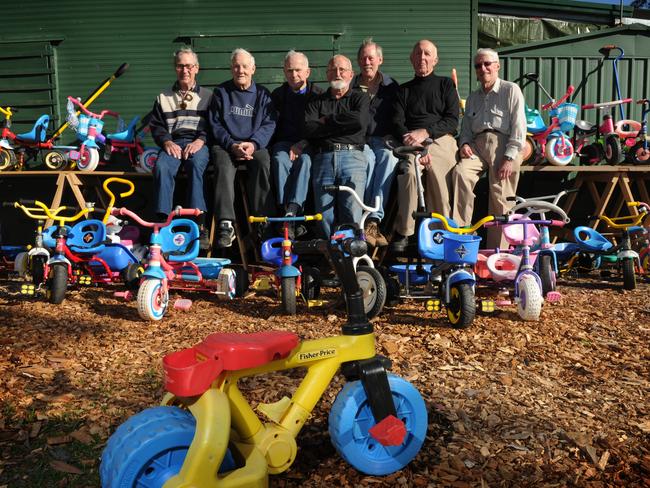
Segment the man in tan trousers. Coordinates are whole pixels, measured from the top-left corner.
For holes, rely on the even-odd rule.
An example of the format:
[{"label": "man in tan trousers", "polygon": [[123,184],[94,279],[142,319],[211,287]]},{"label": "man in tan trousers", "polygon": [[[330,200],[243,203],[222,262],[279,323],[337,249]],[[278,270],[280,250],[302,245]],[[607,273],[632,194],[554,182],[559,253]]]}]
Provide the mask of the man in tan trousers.
[{"label": "man in tan trousers", "polygon": [[[474,58],[474,68],[481,87],[469,95],[466,104],[459,142],[460,161],[453,171],[454,202],[452,216],[460,226],[471,225],[475,197],[473,190],[482,172],[488,170],[489,192],[489,203],[487,211],[481,212],[481,217],[487,214],[503,214],[514,204],[506,199],[516,194],[521,160],[520,151],[522,150],[526,134],[526,122],[523,95],[518,85],[501,79],[497,76],[500,68],[498,54],[490,49],[479,49]],[[488,229],[487,248],[508,247],[500,228]]]},{"label": "man in tan trousers", "polygon": [[[420,40],[415,45],[410,56],[415,75],[413,79],[400,86],[394,108],[393,120],[396,137],[405,145],[418,146],[428,139],[434,140],[428,147],[428,154],[419,160],[424,171],[425,201],[428,210],[449,216],[451,211],[450,198],[451,173],[456,163],[457,146],[454,136],[457,131],[459,115],[459,100],[455,87],[451,78],[435,75],[434,69],[438,62],[437,48],[430,40]],[[391,243],[392,251],[403,252],[408,244],[408,237],[415,233],[415,222],[412,215],[417,205],[416,169],[412,159],[408,165],[399,164],[397,172],[398,194],[398,212],[395,224],[396,234]]]}]

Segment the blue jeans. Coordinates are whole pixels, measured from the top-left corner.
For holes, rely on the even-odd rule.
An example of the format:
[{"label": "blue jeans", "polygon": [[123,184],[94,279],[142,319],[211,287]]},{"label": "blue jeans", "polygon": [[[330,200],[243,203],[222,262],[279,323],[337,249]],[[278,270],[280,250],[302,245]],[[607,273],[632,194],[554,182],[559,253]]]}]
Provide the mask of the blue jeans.
[{"label": "blue jeans", "polygon": [[[175,185],[175,176],[183,162],[188,179],[188,183],[186,203],[187,208],[198,208],[203,211],[207,210],[204,194],[203,176],[209,162],[209,151],[205,144],[201,149],[184,161],[169,155],[161,148],[153,171],[154,183],[155,212],[168,214],[172,211],[173,203],[173,196]],[[182,148],[193,141],[189,139],[181,139],[173,141]]]},{"label": "blue jeans", "polygon": [[316,211],[322,214],[321,228],[325,236],[329,237],[335,221],[339,224],[359,223],[362,215],[362,209],[348,193],[340,192],[336,195],[323,190],[323,186],[333,184],[350,186],[355,189],[358,196],[363,200],[367,177],[367,161],[362,152],[357,150],[323,152],[314,156],[312,172],[312,181]]},{"label": "blue jeans", "polygon": [[369,215],[369,218],[375,218],[381,221],[384,216],[384,202],[388,200],[395,175],[395,170],[398,160],[393,154],[392,150],[386,147],[382,137],[370,136],[364,148],[364,154],[368,162],[368,178],[365,193],[365,205],[374,206],[375,202],[375,196],[380,196],[380,206],[379,210]]},{"label": "blue jeans", "polygon": [[296,160],[291,161],[288,153],[293,143],[284,141],[274,144],[271,151],[271,169],[277,193],[277,202],[279,206],[286,206],[291,203],[295,203],[299,205],[303,208],[307,195],[311,173],[312,160],[308,151],[304,151]]}]

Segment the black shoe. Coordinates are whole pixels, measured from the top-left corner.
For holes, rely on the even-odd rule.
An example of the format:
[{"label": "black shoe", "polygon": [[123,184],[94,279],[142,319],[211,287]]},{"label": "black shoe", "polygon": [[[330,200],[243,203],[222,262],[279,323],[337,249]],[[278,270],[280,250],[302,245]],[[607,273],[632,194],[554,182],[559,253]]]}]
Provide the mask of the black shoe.
[{"label": "black shoe", "polygon": [[210,250],[211,246],[209,233],[207,229],[203,227],[201,227],[200,231],[199,242],[200,246],[199,246],[201,250]]},{"label": "black shoe", "polygon": [[231,246],[235,238],[235,232],[230,221],[221,221],[219,224],[216,235],[216,248],[226,248]]},{"label": "black shoe", "polygon": [[395,233],[390,243],[390,247],[393,252],[400,253],[404,253],[409,243],[409,238],[398,233]]}]

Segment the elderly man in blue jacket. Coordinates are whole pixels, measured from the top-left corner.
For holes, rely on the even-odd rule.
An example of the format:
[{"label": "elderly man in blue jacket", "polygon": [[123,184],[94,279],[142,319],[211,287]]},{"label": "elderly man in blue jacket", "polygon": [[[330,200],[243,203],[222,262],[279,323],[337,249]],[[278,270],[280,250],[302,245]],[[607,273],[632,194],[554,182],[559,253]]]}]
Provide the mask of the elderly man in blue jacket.
[{"label": "elderly man in blue jacket", "polygon": [[274,200],[271,189],[270,164],[270,156],[267,147],[275,128],[275,114],[269,90],[255,83],[252,78],[255,71],[255,59],[248,51],[240,48],[234,50],[231,56],[231,70],[233,78],[216,87],[209,112],[212,134],[216,143],[210,151],[215,165],[215,200],[214,211],[218,226],[215,243],[217,248],[230,247],[235,237],[233,222],[235,218],[234,199],[234,182],[237,165],[244,163],[247,168],[247,188],[250,210],[253,215],[271,215],[274,211]]}]

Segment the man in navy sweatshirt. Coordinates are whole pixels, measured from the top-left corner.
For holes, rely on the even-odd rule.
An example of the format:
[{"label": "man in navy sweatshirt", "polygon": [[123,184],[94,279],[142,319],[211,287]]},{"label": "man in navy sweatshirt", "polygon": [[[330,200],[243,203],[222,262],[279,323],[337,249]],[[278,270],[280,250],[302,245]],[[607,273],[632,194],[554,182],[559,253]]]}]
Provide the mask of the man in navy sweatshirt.
[{"label": "man in navy sweatshirt", "polygon": [[216,143],[211,149],[212,159],[215,165],[215,200],[214,211],[218,226],[216,237],[216,247],[223,248],[231,246],[235,236],[232,224],[235,218],[234,199],[234,183],[237,165],[244,163],[247,168],[247,189],[250,210],[253,215],[271,216],[274,212],[274,201],[271,189],[270,158],[267,147],[275,128],[275,113],[269,91],[262,86],[256,85],[252,78],[256,68],[254,57],[246,50],[239,48],[234,50],[231,56],[231,70],[233,78],[216,87],[209,112],[212,134]]}]

